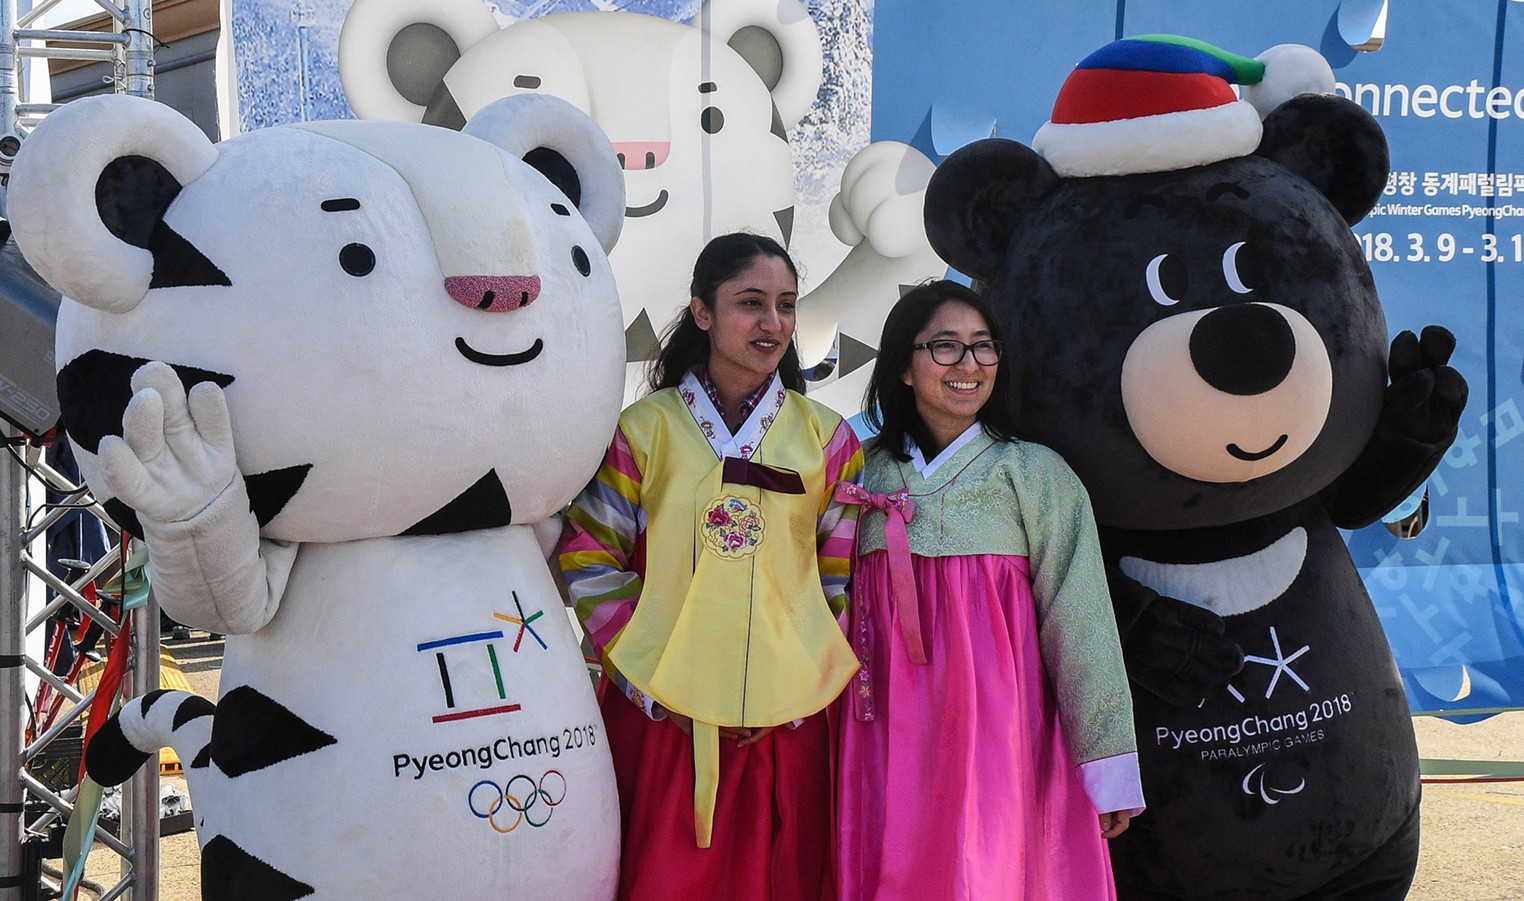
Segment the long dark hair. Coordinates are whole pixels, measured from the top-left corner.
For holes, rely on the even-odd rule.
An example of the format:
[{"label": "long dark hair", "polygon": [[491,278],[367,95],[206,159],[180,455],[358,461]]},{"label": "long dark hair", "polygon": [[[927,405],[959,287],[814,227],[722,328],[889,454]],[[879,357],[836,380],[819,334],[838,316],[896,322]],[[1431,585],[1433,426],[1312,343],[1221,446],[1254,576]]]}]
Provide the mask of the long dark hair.
[{"label": "long dark hair", "polygon": [[[782,259],[797,282],[797,268],[788,253],[777,241],[765,236],[741,232],[714,237],[700,252],[694,267],[689,293],[713,311],[718,287],[742,273],[757,257],[768,256]],[[660,350],[650,366],[647,382],[650,392],[677,386],[689,370],[708,361],[710,353],[709,333],[698,326],[690,309],[685,306],[681,313],[667,328],[661,337]],[[803,394],[805,384],[796,347],[790,340],[780,361],[778,372],[785,387]]]},{"label": "long dark hair", "polygon": [[[904,294],[887,315],[880,341],[878,355],[864,397],[864,419],[877,430],[876,444],[901,462],[910,459],[904,448],[907,434],[921,447],[930,447],[931,434],[918,412],[913,389],[902,381],[902,376],[910,367],[916,338],[939,309],[947,303],[961,303],[975,310],[986,321],[992,338],[1005,344],[1003,330],[989,305],[980,295],[956,282],[942,280],[921,284]],[[993,438],[1009,441],[1015,437],[1018,418],[1013,379],[1009,345],[998,364],[991,395],[976,417]]]}]

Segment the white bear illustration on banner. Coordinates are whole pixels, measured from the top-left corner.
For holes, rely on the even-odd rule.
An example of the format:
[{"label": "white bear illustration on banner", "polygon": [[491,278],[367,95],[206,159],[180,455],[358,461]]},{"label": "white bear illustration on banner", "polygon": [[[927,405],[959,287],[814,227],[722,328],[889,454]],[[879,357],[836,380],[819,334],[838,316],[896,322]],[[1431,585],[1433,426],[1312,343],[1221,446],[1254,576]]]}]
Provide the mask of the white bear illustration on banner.
[{"label": "white bear illustration on banner", "polygon": [[[629,11],[555,13],[501,27],[480,0],[356,0],[346,18],[339,45],[339,67],[346,98],[359,117],[413,121],[457,128],[479,108],[500,97],[529,93],[558,95],[589,114],[612,139],[624,170],[628,196],[624,236],[611,258],[623,301],[626,328],[627,400],[640,394],[644,362],[654,350],[657,335],[687,302],[692,265],[705,241],[718,234],[745,229],[789,243],[797,194],[787,131],[808,112],[822,84],[822,53],[819,32],[806,7],[795,0],[709,0],[691,26]],[[921,198],[934,167],[919,151],[898,142],[880,142],[864,148],[849,162],[830,212],[831,231],[851,249],[839,266],[816,285],[800,304],[798,338],[803,363],[809,367],[827,357],[841,332],[836,372],[811,395],[845,413],[856,412],[886,313],[904,286],[944,274],[946,268],[925,239]]]},{"label": "white bear illustration on banner", "polygon": [[35,269],[66,295],[57,324],[60,406],[85,479],[116,521],[148,542],[156,596],[178,621],[227,634],[218,704],[183,692],[157,692],[126,704],[91,743],[86,765],[100,783],[121,782],[166,743],[186,762],[202,853],[202,897],[222,901],[541,897],[610,899],[618,870],[619,816],[612,766],[586,669],[534,529],[574,497],[596,469],[620,408],[623,341],[615,282],[606,257],[623,224],[624,186],[611,146],[593,122],[567,103],[548,96],[509,98],[479,110],[460,132],[395,122],[321,122],[256,130],[217,145],[169,107],[128,96],[76,100],[53,113],[24,141],[10,178],[9,207],[18,244]]}]

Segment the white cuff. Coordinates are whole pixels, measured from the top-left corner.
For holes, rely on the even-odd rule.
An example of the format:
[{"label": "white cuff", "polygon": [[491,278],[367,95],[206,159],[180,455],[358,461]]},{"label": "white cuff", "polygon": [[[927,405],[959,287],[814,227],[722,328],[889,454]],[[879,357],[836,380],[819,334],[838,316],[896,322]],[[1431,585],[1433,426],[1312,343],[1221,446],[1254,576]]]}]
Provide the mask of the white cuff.
[{"label": "white cuff", "polygon": [[1133,816],[1141,813],[1145,807],[1141,784],[1137,752],[1130,752],[1080,764],[1078,768],[1084,787],[1098,814],[1128,809]]}]

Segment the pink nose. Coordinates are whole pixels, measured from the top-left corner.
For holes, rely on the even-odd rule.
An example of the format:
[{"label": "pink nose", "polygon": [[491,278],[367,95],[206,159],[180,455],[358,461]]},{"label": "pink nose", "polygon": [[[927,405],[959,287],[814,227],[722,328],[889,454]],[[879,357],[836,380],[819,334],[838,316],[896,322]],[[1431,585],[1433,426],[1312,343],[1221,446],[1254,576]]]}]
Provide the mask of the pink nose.
[{"label": "pink nose", "polygon": [[626,170],[640,170],[653,169],[664,163],[670,153],[670,142],[617,142],[613,145],[622,168]]},{"label": "pink nose", "polygon": [[536,299],[542,287],[539,276],[452,276],[445,279],[445,289],[455,301],[469,308],[491,312],[505,312],[519,309],[528,305]]}]

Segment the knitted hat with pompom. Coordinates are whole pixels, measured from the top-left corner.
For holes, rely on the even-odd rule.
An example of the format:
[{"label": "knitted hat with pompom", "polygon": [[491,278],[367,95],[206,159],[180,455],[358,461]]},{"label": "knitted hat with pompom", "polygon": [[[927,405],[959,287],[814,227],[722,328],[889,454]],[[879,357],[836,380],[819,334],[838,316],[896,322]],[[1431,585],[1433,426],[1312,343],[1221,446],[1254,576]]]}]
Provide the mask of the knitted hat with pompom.
[{"label": "knitted hat with pompom", "polygon": [[[1038,130],[1032,145],[1062,177],[1077,177],[1171,171],[1251,154],[1260,143],[1262,117],[1286,100],[1302,93],[1331,93],[1335,80],[1328,64],[1319,53],[1303,45],[1279,45],[1253,59],[1229,53],[1207,43],[1174,35],[1145,35],[1112,42],[1086,57],[1067,78],[1055,103],[1051,119]],[[1231,88],[1234,83],[1243,87],[1243,99]]]}]

